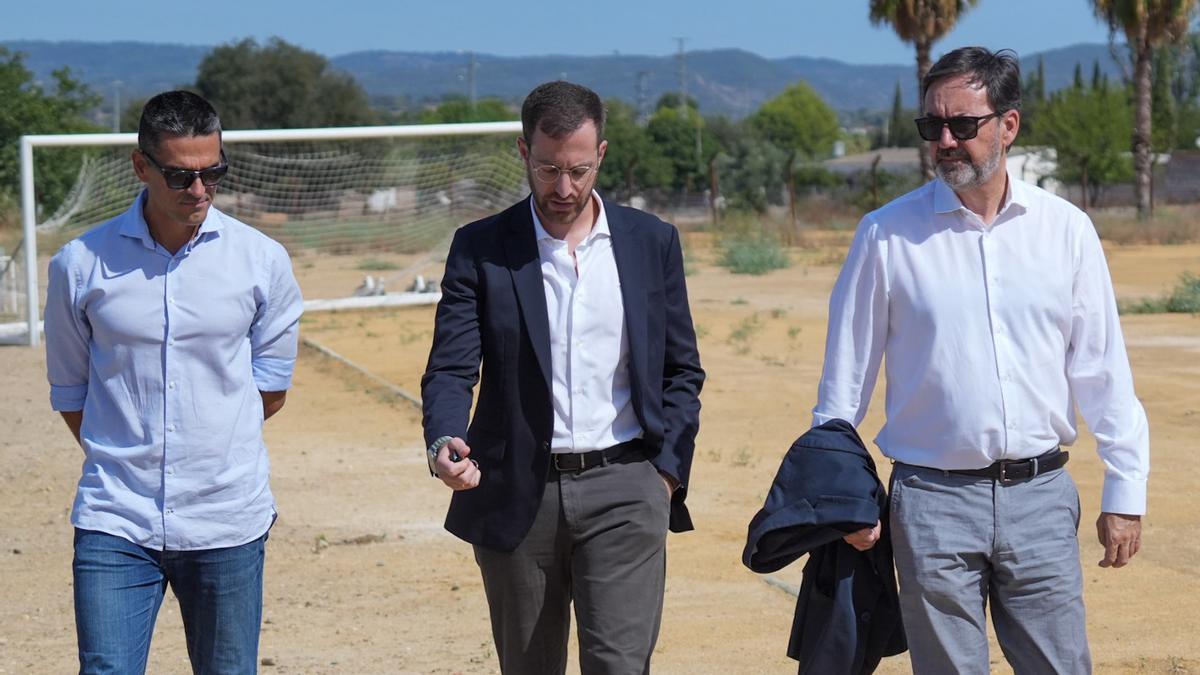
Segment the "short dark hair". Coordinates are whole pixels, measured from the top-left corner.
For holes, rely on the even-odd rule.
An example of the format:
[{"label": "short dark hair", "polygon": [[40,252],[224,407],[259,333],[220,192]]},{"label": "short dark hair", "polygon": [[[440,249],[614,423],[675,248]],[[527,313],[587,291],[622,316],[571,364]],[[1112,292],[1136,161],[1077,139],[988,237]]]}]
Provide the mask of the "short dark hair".
[{"label": "short dark hair", "polygon": [[152,153],[157,150],[163,135],[184,137],[207,136],[221,131],[220,120],[213,106],[204,98],[192,92],[180,90],[159,93],[147,101],[143,108],[139,123],[138,136],[138,147],[141,151]]},{"label": "short dark hair", "polygon": [[994,112],[1000,113],[1021,109],[1020,70],[1017,55],[1012,49],[1004,49],[994,52],[982,47],[975,46],[956,49],[942,56],[931,68],[923,79],[921,89],[921,105],[923,109],[925,96],[934,83],[945,78],[967,74],[972,85],[981,85],[986,91],[988,101]]},{"label": "short dark hair", "polygon": [[597,131],[597,142],[603,139],[606,112],[600,98],[593,90],[580,85],[560,80],[541,84],[531,91],[524,101],[521,112],[523,135],[526,143],[531,143],[535,131],[539,129],[550,138],[560,139],[577,130],[589,119],[593,122]]}]

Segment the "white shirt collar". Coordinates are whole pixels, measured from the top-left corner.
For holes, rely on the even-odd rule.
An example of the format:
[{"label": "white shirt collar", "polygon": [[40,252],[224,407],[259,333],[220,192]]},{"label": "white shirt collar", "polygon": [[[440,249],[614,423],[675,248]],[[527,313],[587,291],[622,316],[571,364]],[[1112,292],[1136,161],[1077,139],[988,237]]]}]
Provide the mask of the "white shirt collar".
[{"label": "white shirt collar", "polygon": [[[939,214],[960,211],[970,212],[951,187],[939,177],[934,179],[934,212]],[[1005,195],[997,214],[997,220],[1013,205],[1018,206],[1023,213],[1027,209],[1029,202],[1029,195],[1026,187],[1022,181],[1013,179],[1010,174],[1007,181]]]},{"label": "white shirt collar", "polygon": [[[597,236],[612,237],[607,220],[604,203],[597,191],[593,190],[590,197],[598,204],[599,212],[592,229],[580,244],[587,244]],[[546,231],[539,218],[532,195],[530,195],[529,201],[535,232],[535,237],[539,242],[557,239]]]}]

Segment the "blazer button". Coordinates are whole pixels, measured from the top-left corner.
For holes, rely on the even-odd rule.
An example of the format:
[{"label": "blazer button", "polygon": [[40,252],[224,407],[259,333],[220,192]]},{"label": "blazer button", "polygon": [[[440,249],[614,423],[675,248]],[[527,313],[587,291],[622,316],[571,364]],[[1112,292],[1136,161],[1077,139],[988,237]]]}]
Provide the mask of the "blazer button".
[{"label": "blazer button", "polygon": [[549,450],[550,448],[550,443],[547,441],[541,444],[542,451],[543,450]]}]

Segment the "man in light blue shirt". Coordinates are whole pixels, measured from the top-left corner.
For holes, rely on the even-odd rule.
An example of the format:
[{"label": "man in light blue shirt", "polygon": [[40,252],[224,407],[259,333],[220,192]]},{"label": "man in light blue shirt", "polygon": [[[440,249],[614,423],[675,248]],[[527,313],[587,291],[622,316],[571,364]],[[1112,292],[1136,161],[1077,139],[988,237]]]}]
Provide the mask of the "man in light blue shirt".
[{"label": "man in light blue shirt", "polygon": [[51,399],[86,454],[71,519],[75,528],[74,595],[81,672],[144,673],[155,618],[168,583],[179,600],[192,668],[197,673],[246,673],[256,671],[265,540],[275,515],[262,422],[283,407],[295,362],[302,301],[288,255],[279,243],[210,206],[218,185],[227,171],[218,115],[206,100],[190,92],[174,91],[153,96],[144,107],[132,167],[145,187],[129,210],[68,243],[51,260],[45,326]]}]

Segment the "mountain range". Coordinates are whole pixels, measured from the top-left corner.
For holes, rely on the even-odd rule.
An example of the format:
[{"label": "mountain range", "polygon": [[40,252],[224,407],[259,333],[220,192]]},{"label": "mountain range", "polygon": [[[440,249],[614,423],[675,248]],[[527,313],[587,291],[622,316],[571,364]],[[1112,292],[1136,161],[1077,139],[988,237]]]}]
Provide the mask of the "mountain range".
[{"label": "mountain range", "polygon": [[[354,76],[374,100],[420,105],[452,95],[467,95],[473,80],[476,97],[497,97],[516,104],[537,83],[562,77],[591,87],[603,95],[650,107],[665,92],[678,91],[682,74],[688,96],[695,97],[705,114],[723,114],[740,119],[796,81],[806,80],[839,114],[890,109],[898,82],[907,106],[915,108],[916,86],[913,63],[872,65],[851,64],[832,59],[800,56],[769,59],[744,50],[689,51],[682,57],[625,55],[508,57],[452,52],[359,51],[329,58],[333,66]],[[49,81],[51,71],[65,66],[107,100],[117,95],[125,100],[192,83],[199,63],[212,47],[143,42],[5,41],[0,46],[25,55],[25,64],[38,80]],[[1095,61],[1109,78],[1120,77],[1121,71],[1106,44],[1080,44],[1023,56],[1021,65],[1026,73],[1042,61],[1049,91],[1070,83],[1077,63],[1089,78]]]}]

